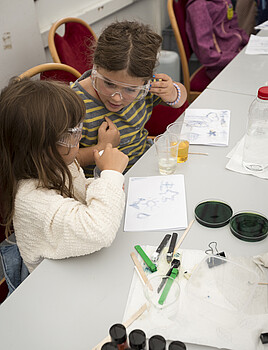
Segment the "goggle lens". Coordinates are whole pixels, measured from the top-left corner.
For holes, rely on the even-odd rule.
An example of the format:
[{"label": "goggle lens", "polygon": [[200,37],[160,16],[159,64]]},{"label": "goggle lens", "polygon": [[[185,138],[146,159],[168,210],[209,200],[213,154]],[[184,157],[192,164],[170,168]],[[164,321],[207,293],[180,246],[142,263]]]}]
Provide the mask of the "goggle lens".
[{"label": "goggle lens", "polygon": [[96,71],[93,67],[92,71],[91,76],[92,83],[95,90],[100,93],[107,96],[113,96],[120,93],[121,99],[130,100],[142,100],[147,94],[149,90],[150,84],[150,80],[146,85],[140,86],[133,86],[126,84],[107,79]]},{"label": "goggle lens", "polygon": [[73,128],[69,128],[67,132],[63,135],[62,136],[57,142],[59,145],[72,148],[77,147],[78,144],[81,138],[82,133],[83,123],[81,122],[77,126]]}]

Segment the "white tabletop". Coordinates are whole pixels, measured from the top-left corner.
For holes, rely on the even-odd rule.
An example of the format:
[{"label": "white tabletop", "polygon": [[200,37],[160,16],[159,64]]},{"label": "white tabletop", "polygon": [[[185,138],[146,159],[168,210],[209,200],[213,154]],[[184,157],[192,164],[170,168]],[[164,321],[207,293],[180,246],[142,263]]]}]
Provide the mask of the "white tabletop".
[{"label": "white tabletop", "polygon": [[[68,350],[90,350],[105,337],[111,325],[122,320],[134,269],[130,254],[134,249],[134,245],[158,245],[164,234],[163,232],[123,232],[122,225],[112,246],[87,256],[57,261],[45,260],[15,291],[0,307],[0,330],[1,348],[8,350],[57,350],[61,349]],[[221,199],[229,203],[235,212],[248,209],[268,214],[268,201],[264,193],[267,188],[267,181],[253,176],[240,174],[227,170],[225,166],[228,160],[226,156],[243,134],[245,130],[247,111],[253,96],[235,94],[213,90],[206,90],[191,106],[191,108],[214,108],[232,110],[229,147],[190,146],[191,151],[208,152],[209,156],[191,155],[186,163],[178,165],[177,173],[185,174],[186,196],[189,223],[192,218],[195,205],[202,200],[209,198]],[[219,249],[238,255],[251,256],[266,252],[268,248],[268,238],[260,242],[250,243],[239,240],[231,234],[228,226],[217,229],[206,228],[195,222],[180,248],[199,249],[206,250],[210,241],[217,241]],[[126,192],[128,185],[128,177],[135,176],[158,175],[155,147],[152,147],[133,167],[126,175]],[[188,343],[187,349],[191,350],[214,349]]]},{"label": "white tabletop", "polygon": [[[222,91],[227,91],[255,96],[257,95],[258,88],[265,85],[268,85],[268,55],[251,55],[245,54],[246,46],[244,48],[223,70],[208,86],[208,89],[214,89]],[[259,36],[268,36],[268,30],[263,30],[258,33]]]}]

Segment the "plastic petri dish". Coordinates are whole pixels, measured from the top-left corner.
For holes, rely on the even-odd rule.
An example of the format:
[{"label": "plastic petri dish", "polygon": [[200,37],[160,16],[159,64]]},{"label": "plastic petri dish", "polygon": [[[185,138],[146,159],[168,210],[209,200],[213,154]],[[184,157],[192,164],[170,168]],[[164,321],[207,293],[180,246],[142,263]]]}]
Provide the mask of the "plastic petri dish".
[{"label": "plastic petri dish", "polygon": [[260,241],[266,238],[268,234],[268,219],[263,215],[259,213],[255,212],[247,211],[249,212],[240,212],[233,216],[230,222],[230,229],[233,235],[240,239],[244,241],[251,242],[255,242]]},{"label": "plastic petri dish", "polygon": [[217,228],[222,227],[228,224],[232,216],[233,212],[232,208],[226,203],[222,201],[216,200],[208,200],[199,203],[196,207],[194,212],[196,220],[202,225],[208,227],[213,228]]}]

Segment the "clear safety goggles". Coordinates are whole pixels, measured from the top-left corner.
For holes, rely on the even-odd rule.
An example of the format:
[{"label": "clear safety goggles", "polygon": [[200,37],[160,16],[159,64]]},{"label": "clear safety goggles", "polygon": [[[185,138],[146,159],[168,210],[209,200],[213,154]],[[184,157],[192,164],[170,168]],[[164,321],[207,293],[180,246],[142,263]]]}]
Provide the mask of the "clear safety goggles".
[{"label": "clear safety goggles", "polygon": [[83,125],[83,122],[80,122],[77,126],[73,128],[69,128],[66,133],[62,135],[62,136],[57,142],[59,145],[72,148],[77,147],[78,144],[81,138]]},{"label": "clear safety goggles", "polygon": [[129,84],[119,82],[111,80],[98,73],[94,66],[91,73],[91,78],[94,89],[98,92],[104,95],[112,97],[119,93],[121,99],[128,100],[142,100],[147,94],[149,90],[150,86],[150,79],[146,84],[141,86],[137,86]]}]

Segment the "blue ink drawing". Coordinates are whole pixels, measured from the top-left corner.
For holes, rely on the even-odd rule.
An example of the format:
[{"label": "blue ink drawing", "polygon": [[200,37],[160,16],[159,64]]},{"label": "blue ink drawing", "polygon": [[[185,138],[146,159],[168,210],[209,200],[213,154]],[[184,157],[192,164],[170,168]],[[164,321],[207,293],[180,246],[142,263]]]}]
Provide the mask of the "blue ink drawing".
[{"label": "blue ink drawing", "polygon": [[139,198],[128,205],[138,211],[137,212],[136,217],[139,219],[145,219],[151,217],[154,213],[156,208],[161,209],[161,207],[165,205],[165,203],[172,201],[174,201],[179,194],[179,192],[175,190],[174,189],[175,185],[171,182],[162,180],[164,181],[161,181],[159,190],[158,194],[154,197],[145,198],[137,197]]}]

